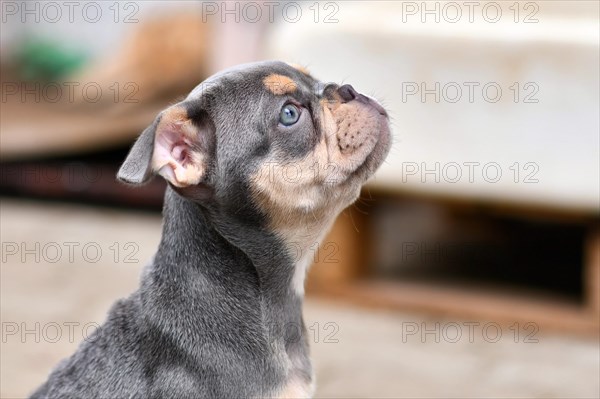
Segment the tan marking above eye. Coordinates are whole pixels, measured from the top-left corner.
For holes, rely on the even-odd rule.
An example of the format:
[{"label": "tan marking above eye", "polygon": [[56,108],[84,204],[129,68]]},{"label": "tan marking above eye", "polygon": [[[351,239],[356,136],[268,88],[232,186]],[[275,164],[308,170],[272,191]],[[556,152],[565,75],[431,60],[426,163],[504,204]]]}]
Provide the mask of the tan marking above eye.
[{"label": "tan marking above eye", "polygon": [[289,77],[284,75],[276,74],[271,74],[263,79],[263,83],[268,90],[272,93],[276,95],[282,95],[295,92],[297,89],[297,84]]}]

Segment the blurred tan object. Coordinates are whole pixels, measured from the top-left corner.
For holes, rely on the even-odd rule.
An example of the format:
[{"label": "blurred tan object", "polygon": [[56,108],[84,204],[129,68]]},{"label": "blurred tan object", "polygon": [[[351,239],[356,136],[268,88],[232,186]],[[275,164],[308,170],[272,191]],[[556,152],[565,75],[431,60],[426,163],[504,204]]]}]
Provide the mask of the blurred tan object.
[{"label": "blurred tan object", "polygon": [[[597,227],[597,219],[589,215],[536,210],[530,207],[510,208],[476,202],[443,200],[421,197],[400,196],[371,189],[375,199],[368,209],[368,216],[348,210],[339,217],[318,251],[307,281],[307,292],[323,297],[332,298],[371,307],[424,312],[434,315],[455,316],[466,320],[493,321],[504,326],[531,324],[544,331],[557,331],[597,338],[600,333],[600,237]],[[569,232],[561,244],[550,240],[542,251],[534,245],[535,239],[523,246],[526,250],[513,259],[495,239],[499,236],[498,226],[478,226],[475,235],[483,240],[476,246],[471,236],[462,244],[456,244],[458,235],[464,234],[473,221],[457,219],[458,229],[450,230],[446,246],[442,237],[427,238],[422,225],[430,222],[401,223],[381,204],[395,202],[399,204],[411,198],[429,204],[444,213],[461,212],[471,208],[481,221],[488,217],[528,224],[526,228],[511,227],[507,233],[521,239],[526,232],[547,233],[559,224],[568,229],[577,228],[582,232],[581,239],[572,250],[573,258],[581,258],[582,264],[549,262],[549,258],[564,257],[564,248],[571,248],[573,243],[568,241]],[[517,270],[522,276],[535,271],[535,284],[510,283],[501,280],[481,279],[479,274],[466,279],[464,274],[448,276],[443,274],[459,271],[451,264],[462,254],[467,254],[470,247],[476,250],[489,250],[490,256],[512,260],[501,264],[508,272]],[[414,261],[421,274],[399,273],[400,277],[382,273],[379,242],[384,234],[395,235],[391,240],[398,248],[393,264],[400,273],[406,261]],[[548,275],[555,274],[571,270],[568,275],[563,275],[560,284],[567,286],[573,278],[580,278],[582,283],[580,297],[576,301],[563,290],[549,288],[540,283]],[[493,277],[493,266],[474,256],[466,259],[476,269],[486,269]],[[391,231],[382,231],[376,220],[390,219],[395,228]],[[425,270],[433,263],[438,266],[437,273]],[[486,239],[492,239],[490,247],[484,245]],[[416,232],[407,239],[408,230]],[[507,245],[513,248],[516,243],[512,242]]]},{"label": "blurred tan object", "polygon": [[95,150],[128,143],[169,103],[186,94],[206,76],[206,69],[208,27],[198,13],[170,14],[140,23],[124,41],[115,47],[120,47],[114,56],[90,66],[80,73],[62,82],[34,83],[8,82],[3,78],[3,93],[0,128],[0,153],[3,161],[40,156],[62,155]]},{"label": "blurred tan object", "polygon": [[[207,75],[206,61],[209,44],[208,24],[202,22],[201,15],[194,13],[168,14],[145,22],[126,39],[115,56],[90,68],[73,79],[82,82],[97,82],[103,88],[118,84],[120,89],[131,83],[135,86],[128,91],[136,93],[132,96],[136,103],[142,104],[156,100],[157,98],[174,97],[186,94]],[[78,101],[86,101],[80,97]]]}]

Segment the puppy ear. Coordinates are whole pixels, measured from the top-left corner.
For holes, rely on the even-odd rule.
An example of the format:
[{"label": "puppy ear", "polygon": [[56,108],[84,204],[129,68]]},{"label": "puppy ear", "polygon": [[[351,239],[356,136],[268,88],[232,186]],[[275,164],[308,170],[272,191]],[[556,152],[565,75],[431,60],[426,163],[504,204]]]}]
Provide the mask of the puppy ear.
[{"label": "puppy ear", "polygon": [[146,183],[152,176],[152,156],[154,148],[155,136],[156,130],[161,118],[159,115],[150,126],[145,129],[134,144],[117,174],[117,179],[128,184],[138,185]]},{"label": "puppy ear", "polygon": [[195,112],[196,116],[193,122],[188,116],[186,109],[179,104],[164,111],[142,134],[135,143],[117,175],[119,180],[132,184],[142,184],[148,181],[154,173],[159,174],[175,187],[181,188],[197,185],[203,181],[206,175],[210,159],[214,151],[214,129],[206,114],[202,112]]}]

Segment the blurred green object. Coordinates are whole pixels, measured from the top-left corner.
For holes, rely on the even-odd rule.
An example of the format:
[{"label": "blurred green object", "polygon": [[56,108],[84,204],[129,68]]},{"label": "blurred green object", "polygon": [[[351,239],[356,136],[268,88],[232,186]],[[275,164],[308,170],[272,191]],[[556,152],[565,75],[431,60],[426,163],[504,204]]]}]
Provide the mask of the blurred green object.
[{"label": "blurred green object", "polygon": [[29,38],[24,41],[16,57],[20,78],[26,81],[50,81],[60,79],[72,73],[85,64],[88,58],[87,54],[83,51],[69,48],[60,43],[38,38]]}]

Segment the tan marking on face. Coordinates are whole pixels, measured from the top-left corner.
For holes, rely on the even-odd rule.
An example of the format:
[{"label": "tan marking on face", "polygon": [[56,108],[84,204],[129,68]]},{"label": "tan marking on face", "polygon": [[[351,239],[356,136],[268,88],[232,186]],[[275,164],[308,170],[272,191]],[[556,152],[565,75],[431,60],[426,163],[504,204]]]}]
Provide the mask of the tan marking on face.
[{"label": "tan marking on face", "polygon": [[302,159],[286,162],[278,162],[276,152],[270,161],[264,162],[252,179],[254,195],[257,204],[269,219],[269,228],[281,237],[297,266],[292,281],[293,290],[300,296],[304,291],[304,281],[307,269],[311,265],[315,246],[319,245],[340,212],[358,197],[360,185],[350,185],[340,184],[344,175],[330,157],[335,143],[326,135],[322,135],[321,139],[310,153]]},{"label": "tan marking on face", "polygon": [[263,79],[263,83],[268,90],[272,93],[276,95],[282,95],[292,93],[297,90],[297,84],[289,77],[284,75],[276,74],[271,74]]},{"label": "tan marking on face", "polygon": [[269,219],[269,228],[281,237],[296,264],[295,273],[292,279],[292,287],[297,294],[303,295],[305,275],[308,268],[312,263],[312,254],[332,225],[339,213],[357,199],[364,180],[355,178],[351,175],[363,164],[378,142],[381,117],[374,107],[355,101],[344,103],[335,94],[332,100],[321,100],[321,139],[310,153],[301,159],[284,162],[278,161],[285,158],[274,151],[271,155],[270,160],[263,163],[252,179],[252,185],[255,202]]}]

